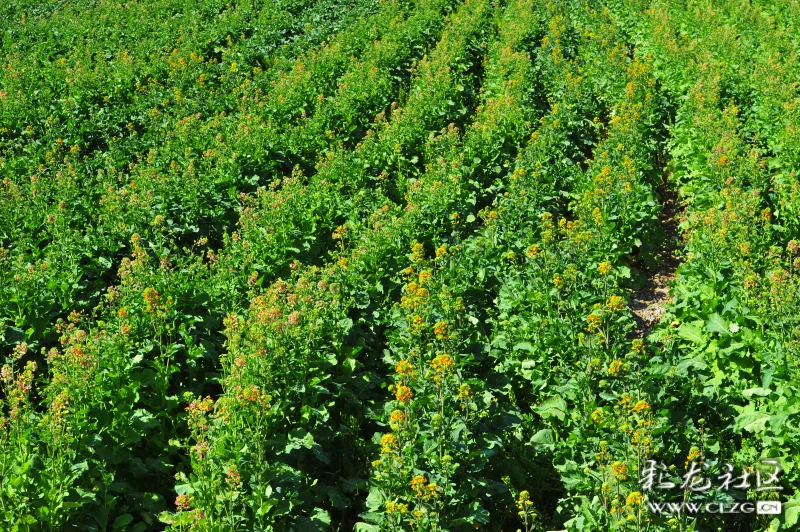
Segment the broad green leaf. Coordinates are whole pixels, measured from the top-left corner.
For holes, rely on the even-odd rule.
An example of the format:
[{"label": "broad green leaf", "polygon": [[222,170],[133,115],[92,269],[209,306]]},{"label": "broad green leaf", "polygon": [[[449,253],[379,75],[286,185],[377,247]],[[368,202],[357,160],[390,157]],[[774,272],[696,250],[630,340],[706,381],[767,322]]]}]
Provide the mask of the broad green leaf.
[{"label": "broad green leaf", "polygon": [[367,508],[373,511],[376,511],[380,509],[385,499],[383,494],[379,488],[373,487],[370,491],[367,497],[366,502]]},{"label": "broad green leaf", "polygon": [[330,514],[325,510],[320,508],[316,508],[311,516],[311,520],[320,523],[328,525],[332,524],[331,523],[331,519]]},{"label": "broad green leaf", "polygon": [[785,522],[785,526],[790,529],[800,520],[800,499],[793,499],[786,502],[782,505],[783,515]]},{"label": "broad green leaf", "polygon": [[542,429],[532,436],[530,441],[535,444],[542,445],[552,445],[555,441],[554,432],[550,429]]},{"label": "broad green leaf", "polygon": [[195,491],[191,483],[186,483],[182,484],[176,484],[174,488],[175,492],[179,495],[192,495]]},{"label": "broad green leaf", "polygon": [[706,329],[711,332],[715,332],[724,336],[729,336],[730,332],[728,329],[728,324],[724,318],[722,318],[719,314],[715,313],[711,315],[706,323]]},{"label": "broad green leaf", "polygon": [[540,405],[536,409],[541,416],[546,419],[554,416],[563,421],[566,415],[567,405],[564,399],[560,395],[556,395],[547,399]]},{"label": "broad green leaf", "polygon": [[749,398],[753,396],[753,395],[765,397],[771,394],[771,390],[760,387],[745,389],[742,393],[744,396]]},{"label": "broad green leaf", "polygon": [[735,425],[735,429],[743,430],[754,433],[759,433],[764,431],[766,427],[766,424],[770,417],[767,413],[755,411],[757,412],[748,412],[741,414],[736,418]]},{"label": "broad green leaf", "polygon": [[114,520],[112,527],[115,529],[122,529],[128,525],[133,521],[133,516],[127,513],[119,516]]},{"label": "broad green leaf", "polygon": [[692,324],[684,323],[679,326],[678,332],[679,336],[694,343],[699,344],[703,344],[707,341],[702,331],[698,326]]}]

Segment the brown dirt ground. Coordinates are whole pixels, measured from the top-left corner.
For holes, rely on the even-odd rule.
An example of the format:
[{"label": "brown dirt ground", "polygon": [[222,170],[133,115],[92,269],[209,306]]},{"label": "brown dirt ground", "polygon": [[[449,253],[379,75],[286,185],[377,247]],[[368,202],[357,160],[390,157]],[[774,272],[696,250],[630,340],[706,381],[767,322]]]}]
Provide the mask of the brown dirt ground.
[{"label": "brown dirt ground", "polygon": [[642,288],[631,292],[629,306],[637,323],[636,337],[645,338],[659,322],[665,311],[665,307],[673,300],[669,292],[669,284],[675,277],[680,260],[675,251],[680,247],[680,233],[678,227],[679,208],[677,202],[677,194],[664,183],[658,191],[662,199],[663,210],[659,215],[659,222],[666,236],[663,249],[658,258],[659,266],[655,269],[647,272],[648,280]]}]

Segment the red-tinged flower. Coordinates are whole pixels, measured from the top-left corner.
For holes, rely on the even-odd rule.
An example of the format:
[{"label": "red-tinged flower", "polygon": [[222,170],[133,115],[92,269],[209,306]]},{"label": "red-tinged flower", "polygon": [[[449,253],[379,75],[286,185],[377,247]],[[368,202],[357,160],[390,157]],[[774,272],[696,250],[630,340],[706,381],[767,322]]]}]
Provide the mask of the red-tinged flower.
[{"label": "red-tinged flower", "polygon": [[28,346],[26,342],[21,342],[15,346],[13,350],[12,357],[18,360],[22,358],[28,351]]},{"label": "red-tinged flower", "polygon": [[202,459],[206,456],[208,452],[210,447],[207,441],[201,441],[195,445],[191,450],[196,454],[198,459]]},{"label": "red-tinged flower", "polygon": [[241,475],[235,466],[232,466],[227,469],[226,474],[226,481],[228,485],[231,489],[235,489],[241,486]]},{"label": "red-tinged flower", "polygon": [[176,509],[179,511],[186,511],[190,509],[191,505],[191,501],[190,497],[184,494],[182,494],[177,496],[175,503]]},{"label": "red-tinged flower", "polygon": [[8,384],[12,381],[13,377],[13,371],[10,365],[6,364],[0,370],[0,377],[4,383]]}]

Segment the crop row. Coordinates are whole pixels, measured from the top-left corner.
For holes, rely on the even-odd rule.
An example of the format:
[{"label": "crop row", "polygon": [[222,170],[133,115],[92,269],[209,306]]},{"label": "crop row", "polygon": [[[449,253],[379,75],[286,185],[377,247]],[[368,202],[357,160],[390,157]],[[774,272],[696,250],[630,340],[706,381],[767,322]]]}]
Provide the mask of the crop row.
[{"label": "crop row", "polygon": [[[793,431],[787,421],[795,411],[797,319],[797,189],[795,143],[797,127],[795,67],[796,48],[790,23],[797,10],[769,2],[682,5],[674,2],[655,2],[647,15],[626,13],[641,47],[662,58],[655,74],[674,103],[675,115],[670,138],[671,179],[685,205],[680,227],[683,236],[682,263],[672,289],[674,299],[653,338],[658,354],[647,371],[660,386],[666,423],[674,429],[663,439],[662,458],[680,467],[686,452],[712,475],[724,472],[727,464],[764,474],[773,467],[762,460],[782,459],[785,514],[772,519],[760,518],[753,526],[794,527],[797,521],[797,475],[788,457],[795,454]],[[759,498],[775,497],[774,491]]]},{"label": "crop row", "polygon": [[[90,122],[94,131],[104,129],[97,123],[114,111],[143,113],[141,132],[132,117],[121,116],[112,120],[127,125],[123,136],[116,135],[108,149],[87,150],[87,140],[71,138],[64,118],[29,117],[34,124],[46,124],[47,135],[33,129],[25,135],[32,141],[23,155],[3,154],[6,175],[30,174],[30,180],[4,179],[2,243],[8,254],[7,280],[26,277],[29,293],[9,292],[2,316],[24,332],[29,343],[53,343],[52,321],[77,306],[89,311],[111,279],[132,234],[137,233],[148,239],[190,241],[200,236],[213,237],[232,222],[236,188],[246,188],[248,150],[238,139],[248,134],[247,116],[258,115],[264,108],[257,94],[241,105],[211,111],[178,101],[188,89],[173,79],[190,71],[191,85],[209,83],[212,77],[230,76],[231,57],[222,62],[205,56],[192,40],[179,50],[164,54],[148,63],[134,58],[113,60],[108,68],[117,68],[140,82],[128,103],[109,100],[106,113],[96,108],[92,119],[80,119],[77,123]],[[385,3],[375,16],[366,17],[325,45],[319,53],[301,56],[296,63],[289,59],[273,68],[279,72],[274,89],[267,83],[268,95],[280,100],[280,93],[307,81],[292,74],[308,63],[316,75],[328,70],[335,77],[348,66],[350,54],[357,54],[389,28],[404,10],[400,3]],[[242,63],[238,80],[220,88],[229,93],[240,85],[262,85],[260,78]],[[11,112],[26,107],[9,96],[4,109]],[[55,101],[66,101],[73,97],[62,93],[53,95]],[[137,72],[142,64],[151,64],[152,72]],[[6,116],[4,122],[10,131],[16,119]],[[162,98],[166,97],[173,109],[163,109]],[[98,75],[108,79],[111,74],[101,70]],[[146,48],[137,55],[154,54]],[[163,61],[165,73],[156,68]],[[172,186],[177,179],[183,187]],[[327,88],[336,86],[332,79]],[[18,209],[20,203],[30,208]]]},{"label": "crop row", "polygon": [[[391,209],[382,209],[368,219],[368,226],[359,230],[360,224],[347,223],[335,231],[334,238],[343,242],[351,241],[355,249],[346,252],[334,263],[322,270],[308,269],[301,266],[292,283],[280,281],[272,286],[266,295],[255,299],[249,312],[249,318],[229,317],[228,326],[231,342],[228,346],[226,392],[211,417],[212,403],[206,402],[198,410],[201,400],[195,400],[191,408],[194,415],[198,417],[195,436],[197,445],[212,452],[220,452],[220,440],[231,442],[224,445],[242,446],[242,434],[251,434],[255,440],[275,441],[277,454],[289,454],[301,465],[313,456],[323,463],[331,457],[321,455],[329,445],[326,441],[336,434],[325,433],[343,421],[354,420],[371,413],[363,408],[365,395],[363,390],[355,389],[359,394],[350,406],[335,399],[343,395],[347,398],[354,391],[344,392],[354,382],[364,381],[359,387],[368,388],[374,385],[374,356],[369,356],[375,349],[374,345],[350,346],[348,335],[362,323],[353,324],[351,317],[355,309],[362,309],[361,315],[370,316],[363,325],[386,322],[387,332],[373,330],[373,334],[386,335],[389,342],[397,333],[402,340],[392,351],[399,350],[399,354],[386,355],[405,379],[417,363],[420,375],[442,372],[441,384],[453,384],[456,371],[468,373],[462,354],[441,350],[415,353],[415,361],[410,360],[408,341],[423,341],[414,335],[429,335],[454,349],[459,349],[459,335],[470,336],[470,321],[465,318],[448,321],[441,319],[447,312],[432,302],[429,314],[416,320],[410,315],[402,319],[404,311],[392,311],[384,318],[382,308],[363,296],[371,293],[383,293],[389,286],[387,282],[403,271],[401,255],[410,243],[407,238],[398,240],[397,234],[416,235],[423,239],[414,244],[412,259],[423,271],[406,271],[405,275],[423,276],[404,284],[405,293],[400,309],[419,304],[420,292],[424,295],[421,303],[426,306],[429,289],[422,285],[430,281],[434,289],[441,286],[437,268],[425,269],[427,263],[423,253],[427,244],[436,247],[438,260],[445,264],[451,260],[448,256],[449,250],[461,257],[460,246],[451,240],[471,228],[459,229],[461,215],[457,206],[465,204],[456,196],[449,206],[438,203],[454,192],[458,192],[458,171],[460,164],[447,163],[447,159],[443,156],[439,163],[422,175],[409,188],[406,212],[397,217],[391,215]],[[471,490],[468,484],[457,490],[457,496],[444,511],[446,521],[458,527],[458,523],[485,522],[489,516],[475,496],[488,484],[474,477],[480,462],[470,463],[484,454],[477,449],[457,455],[448,454],[451,463],[444,465],[439,461],[439,472],[422,469],[411,471],[401,467],[389,485],[401,492],[372,491],[366,505],[374,511],[364,515],[379,525],[390,526],[395,514],[405,513],[417,489],[426,488],[429,494],[440,490],[452,497],[454,488],[433,475],[441,475],[448,469],[455,469],[462,465],[465,477],[457,477],[468,483],[476,482]],[[615,134],[609,141],[616,149],[621,141],[634,143],[626,154],[647,161],[650,155],[647,144],[640,137],[650,123],[646,121],[642,124],[639,118],[644,110],[645,120],[651,120],[653,94],[648,95],[649,86],[644,76],[647,70],[644,65],[635,62],[629,73],[624,48],[597,43],[577,47],[589,55],[589,49],[602,49],[609,62],[598,68],[605,68],[615,63],[625,84],[617,82],[623,101],[614,111],[624,115],[610,125]],[[252,466],[252,461],[233,457],[227,452],[216,456],[210,461],[206,455],[196,458],[194,470],[196,477],[189,487],[182,488],[187,501],[193,500],[208,501],[207,496],[195,493],[196,488],[219,490],[223,480],[231,471],[243,475],[240,463]],[[606,176],[608,189],[616,189],[616,180],[627,177],[633,201],[628,201],[646,212],[651,211],[654,205],[648,194],[647,172],[627,170],[625,157],[621,154],[617,157],[618,175]],[[481,132],[485,131],[484,121],[494,122],[491,103],[496,105],[504,99],[487,102],[486,114],[479,112],[464,137],[464,153],[470,153],[472,142],[480,138],[482,147],[487,139]],[[547,61],[561,62],[558,40],[565,19],[554,16],[550,35],[542,42],[556,41],[555,51],[548,46],[537,56]],[[418,510],[425,514],[423,521],[409,513],[405,517],[419,525],[434,526],[439,517],[435,503],[428,506],[421,504]],[[461,394],[457,401],[475,407],[472,388],[479,384],[467,374],[457,386]],[[413,389],[405,383],[395,383],[394,391],[401,407],[411,399],[416,392],[425,393],[427,385],[422,381],[418,381],[423,391]],[[459,314],[459,300],[464,301],[464,297],[448,285],[438,296],[446,300],[448,312]],[[427,443],[433,439],[429,436],[416,441],[405,442],[409,454],[422,461]],[[458,155],[457,138],[450,131],[439,140],[441,153],[449,149],[453,155]],[[303,419],[302,428],[283,427],[284,438],[277,439],[273,431],[285,423],[284,414],[295,412],[289,419]],[[610,233],[616,218],[614,203],[599,202],[598,210],[610,219],[607,224]],[[398,451],[392,446],[401,441],[393,432],[390,437],[381,438],[381,445],[391,457]],[[596,198],[585,196],[580,206],[575,205],[575,211],[591,204],[588,212],[593,224],[598,224],[594,209]],[[464,242],[463,246],[482,248],[494,240],[482,235]],[[556,134],[544,138],[556,142],[564,141],[570,129],[558,129]],[[484,211],[488,226],[498,224],[498,211]],[[471,428],[454,432],[457,439],[455,445],[460,446],[462,437],[474,442],[469,435]],[[225,500],[241,497],[241,487],[229,486]],[[589,178],[576,177],[572,170],[576,183],[572,184],[577,190],[583,183],[597,181],[592,173]],[[321,429],[306,431],[312,416],[319,416]],[[287,401],[287,394],[308,393],[304,401]],[[577,77],[568,71],[561,74],[565,84],[574,84]],[[337,408],[321,408],[322,398],[329,395]],[[500,65],[518,64],[517,72],[525,71],[524,62],[520,57],[510,64],[500,60]],[[489,59],[506,57],[508,61],[515,56],[504,56],[505,49],[499,47]],[[287,459],[266,462],[263,466],[285,471],[279,464]],[[476,255],[472,252],[452,262],[467,260],[475,267]],[[454,272],[467,270],[464,264],[443,269],[458,277]],[[335,296],[324,296],[318,289],[335,287]],[[491,143],[505,142],[499,128],[488,130],[499,137]],[[487,79],[491,81],[495,66],[490,63],[486,66]],[[448,225],[455,225],[453,236],[443,241]],[[601,152],[601,159],[594,164],[611,162],[609,153]],[[552,155],[547,146],[538,145],[539,154]],[[492,484],[499,493],[509,494],[496,480]],[[621,310],[622,298],[613,299],[614,310]],[[193,512],[185,512],[180,522],[189,523]],[[623,233],[620,242],[630,245],[632,239]],[[201,503],[200,508],[206,517],[209,513],[207,503]],[[482,312],[472,314],[473,324],[478,323]],[[509,260],[507,254],[494,255],[504,263]],[[475,184],[477,190],[486,190],[487,182]],[[614,258],[626,252],[615,254],[609,247],[608,257]],[[472,286],[473,294],[486,295],[480,289]],[[464,277],[461,281],[462,286],[467,279],[474,284],[475,278]],[[265,450],[260,448],[254,455],[263,457]],[[565,101],[563,109],[570,109],[572,101]],[[202,484],[216,477],[218,484]],[[642,215],[640,220],[645,226],[649,216]],[[338,444],[337,449],[347,449],[353,446]],[[439,423],[456,423],[460,420],[450,419]],[[397,262],[394,272],[386,265]],[[557,129],[560,123],[555,118],[551,123]],[[508,83],[505,90],[513,90],[514,83]],[[427,365],[435,362],[438,368],[428,369]],[[251,496],[265,498],[258,490]],[[270,504],[279,505],[283,500],[279,498]],[[394,427],[397,423],[397,413],[391,421]],[[476,301],[471,301],[471,311],[475,310]],[[250,470],[244,473],[245,478],[254,473]],[[231,515],[241,515],[241,511],[231,511]],[[452,172],[449,181],[443,178]],[[430,421],[430,417],[423,414],[422,418]],[[503,35],[502,23],[498,35]],[[405,230],[396,233],[398,226]],[[510,82],[519,82],[512,76]],[[651,107],[642,107],[646,101]],[[363,329],[358,336],[364,338]],[[209,462],[214,463],[214,468],[210,468]],[[313,298],[321,298],[315,304]],[[345,373],[338,378],[340,370]],[[407,494],[397,498],[403,491]],[[562,108],[556,105],[555,112]],[[524,172],[515,172],[517,177]],[[431,190],[426,190],[429,181]],[[313,386],[317,391],[308,391]],[[431,492],[432,482],[436,487]],[[455,284],[456,279],[447,280]],[[375,487],[383,485],[382,480]],[[311,470],[319,470],[319,465]],[[597,169],[603,173],[602,166]],[[584,230],[585,235],[592,233]],[[598,313],[602,322],[602,313]]]},{"label": "crop row", "polygon": [[[201,306],[208,296],[191,283],[206,271],[206,267],[189,256],[187,268],[182,268],[174,275],[163,275],[163,269],[169,267],[174,260],[184,260],[173,247],[171,257],[168,236],[163,234],[167,220],[163,215],[154,217],[142,208],[145,219],[138,221],[135,216],[131,226],[125,226],[124,219],[120,220],[120,209],[115,209],[115,203],[108,193],[100,203],[106,206],[108,215],[87,209],[95,220],[109,219],[107,226],[100,231],[119,243],[121,237],[138,229],[154,238],[158,247],[149,246],[145,251],[142,237],[137,234],[131,243],[135,258],[144,259],[155,252],[161,260],[161,268],[151,272],[151,283],[140,269],[137,281],[149,284],[148,298],[151,303],[159,299],[157,288],[164,292],[179,290],[170,300],[174,304],[171,310],[169,324],[154,335],[154,324],[149,313],[154,307],[148,303],[140,307],[133,305],[132,311],[140,311],[147,318],[142,320],[128,320],[131,324],[117,331],[125,337],[133,336],[130,342],[120,342],[120,338],[109,338],[105,326],[108,315],[87,316],[78,309],[70,315],[70,330],[76,329],[76,323],[80,324],[82,335],[88,332],[97,343],[78,347],[78,361],[72,359],[71,342],[64,337],[62,341],[69,363],[80,363],[82,368],[92,368],[99,373],[82,370],[77,382],[63,374],[71,372],[61,367],[51,351],[46,359],[31,352],[35,359],[50,366],[51,383],[44,396],[59,397],[63,390],[70,389],[71,407],[57,402],[55,408],[68,408],[73,417],[68,420],[61,419],[62,428],[68,426],[78,436],[59,439],[57,443],[49,440],[50,435],[39,433],[28,423],[14,427],[13,433],[19,438],[22,433],[26,435],[25,449],[20,448],[15,464],[24,464],[34,457],[31,442],[38,438],[59,456],[52,456],[48,462],[41,464],[48,472],[45,477],[57,487],[42,502],[47,506],[30,509],[24,504],[16,504],[16,510],[8,516],[9,521],[39,519],[56,527],[69,515],[82,507],[90,509],[99,526],[107,526],[108,515],[114,512],[126,522],[132,516],[124,514],[124,507],[137,507],[146,513],[160,504],[161,496],[147,489],[159,478],[155,485],[165,488],[171,483],[162,479],[169,474],[169,462],[176,457],[175,449],[170,452],[168,438],[156,436],[155,432],[165,436],[172,430],[181,430],[174,426],[167,411],[177,403],[170,395],[169,378],[183,365],[176,361],[188,358],[187,375],[174,376],[179,381],[202,379],[203,384],[213,386],[213,380],[203,376],[204,362],[213,362],[210,357],[215,356],[214,331],[215,315],[208,315]],[[48,310],[37,307],[48,303],[44,288],[65,290],[64,305],[68,305],[81,285],[64,283],[65,270],[51,254],[34,267],[24,262],[25,256],[8,257],[5,251],[6,264],[16,266],[10,270],[16,282],[9,284],[10,294],[8,300],[12,309],[16,307],[20,314],[14,316],[16,326],[28,325],[24,312],[30,312],[40,327],[46,330],[53,325],[41,322],[47,322]],[[80,259],[82,253],[68,247],[68,232],[78,237],[74,244],[84,249],[97,246],[97,241],[93,242],[94,246],[87,246],[85,226],[68,231],[82,213],[74,211],[71,204],[70,214],[77,219],[72,222],[57,223],[54,238],[59,248],[52,246],[51,253],[62,253],[63,260],[72,262]],[[23,501],[29,489],[36,490],[36,486],[48,481],[40,479],[35,471],[16,471],[15,486],[10,487],[13,501]],[[398,4],[386,4],[383,11],[370,23],[381,23],[393,34],[414,36],[415,27],[407,31],[400,18],[396,20]],[[138,180],[144,198],[153,193],[146,189],[155,183],[142,178],[132,182],[118,191],[121,198],[136,201]],[[22,331],[18,328],[10,328],[7,340],[14,343],[24,338],[26,350],[37,347],[39,337],[30,330]],[[421,9],[420,30],[429,32],[439,16],[435,11]],[[130,462],[134,456],[162,454],[162,458],[144,463]],[[92,468],[83,462],[84,466],[74,469],[63,465],[67,462],[76,463],[88,455]],[[89,184],[78,182],[73,168],[72,180],[74,190],[79,193],[87,193],[80,188]],[[348,34],[370,35],[373,31],[368,24],[365,29],[354,29]],[[123,279],[131,261],[124,259],[118,275]],[[157,417],[142,407],[153,405],[161,410]],[[108,257],[99,256],[100,265],[113,265]],[[119,292],[115,287],[108,291],[108,296],[112,301]],[[63,507],[62,501],[70,503],[65,512],[53,510]],[[25,248],[18,241],[11,251],[18,251]],[[281,88],[290,87],[304,80],[293,83],[279,83]],[[59,321],[55,326],[59,335],[64,332]],[[100,500],[92,493],[92,489],[103,494]],[[327,64],[325,57],[311,64]],[[153,177],[154,172],[142,172],[141,176]],[[349,38],[346,32],[333,42]],[[9,194],[7,206],[11,208],[13,196]],[[60,187],[52,187],[56,192],[63,191],[63,181]],[[103,404],[108,400],[113,402],[113,409]],[[134,346],[137,355],[125,350]],[[176,69],[186,63],[176,60]],[[31,517],[44,511],[46,516]],[[157,352],[156,361],[148,360]],[[154,450],[166,448],[166,454]],[[32,397],[26,396],[23,402],[31,401]],[[142,424],[134,422],[142,419],[148,420]],[[156,212],[164,206],[154,205]],[[58,210],[65,210],[64,201]],[[84,357],[93,359],[91,365]],[[93,501],[102,502],[99,508]],[[135,299],[143,297],[140,291]],[[344,63],[355,64],[353,59]],[[60,465],[52,464],[55,459]],[[17,465],[8,464],[10,469]],[[127,315],[127,309],[120,314]],[[89,437],[94,443],[86,441]]]}]

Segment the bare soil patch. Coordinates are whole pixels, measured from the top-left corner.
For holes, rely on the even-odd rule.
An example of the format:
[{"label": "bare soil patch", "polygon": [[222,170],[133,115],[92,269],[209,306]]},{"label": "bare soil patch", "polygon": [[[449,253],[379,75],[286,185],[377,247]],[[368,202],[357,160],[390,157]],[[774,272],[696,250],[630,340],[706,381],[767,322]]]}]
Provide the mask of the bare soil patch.
[{"label": "bare soil patch", "polygon": [[666,306],[673,300],[669,292],[669,283],[675,278],[680,259],[676,253],[680,243],[680,233],[678,227],[679,209],[676,192],[670,188],[665,180],[657,191],[661,199],[662,208],[658,222],[662,230],[661,252],[657,256],[657,266],[646,273],[648,278],[647,282],[637,290],[632,290],[629,305],[637,324],[636,337],[646,337],[659,322],[664,314]]}]

